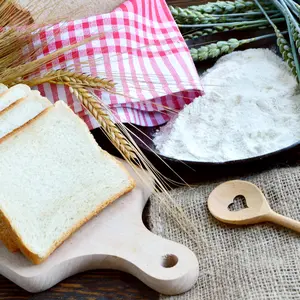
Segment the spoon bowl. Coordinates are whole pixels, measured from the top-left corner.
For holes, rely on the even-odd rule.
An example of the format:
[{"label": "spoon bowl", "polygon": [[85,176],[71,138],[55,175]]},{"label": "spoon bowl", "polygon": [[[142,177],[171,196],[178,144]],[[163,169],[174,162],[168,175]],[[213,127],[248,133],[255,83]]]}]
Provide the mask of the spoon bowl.
[{"label": "spoon bowl", "polygon": [[[246,224],[252,224],[261,222],[265,221],[266,217],[272,211],[268,204],[264,196],[258,187],[251,183],[246,181],[238,180],[234,180],[223,183],[213,190],[208,199],[208,207],[212,215],[219,220],[226,223],[243,225]],[[230,205],[234,203],[234,199],[239,196],[243,196],[246,201],[246,207],[240,210],[236,211],[230,211],[229,209]]]},{"label": "spoon bowl", "polygon": [[[281,215],[273,211],[269,205],[265,197],[259,188],[255,185],[249,182],[240,180],[232,180],[224,183],[218,186],[213,190],[208,199],[208,208],[212,215],[217,219],[225,223],[240,225],[252,224],[269,221],[293,230],[300,233],[300,222]],[[246,202],[243,208],[237,211],[230,211],[230,207],[238,196],[242,196],[245,198]]]}]

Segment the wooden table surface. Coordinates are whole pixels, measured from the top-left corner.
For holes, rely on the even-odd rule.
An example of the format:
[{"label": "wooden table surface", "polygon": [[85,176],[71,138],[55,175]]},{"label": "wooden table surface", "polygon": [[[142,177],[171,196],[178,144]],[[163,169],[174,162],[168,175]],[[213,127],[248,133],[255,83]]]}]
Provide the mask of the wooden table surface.
[{"label": "wooden table surface", "polygon": [[[125,299],[131,300],[140,299],[147,300],[149,299],[154,300],[159,298],[158,294],[149,288],[137,279],[130,275],[119,271],[103,270],[96,270],[79,274],[69,278],[58,284],[49,290],[38,294],[31,294],[23,290],[0,275],[0,300],[106,300],[110,299],[117,300]],[[197,0],[168,0],[168,4],[185,6],[199,3],[205,1]]]}]

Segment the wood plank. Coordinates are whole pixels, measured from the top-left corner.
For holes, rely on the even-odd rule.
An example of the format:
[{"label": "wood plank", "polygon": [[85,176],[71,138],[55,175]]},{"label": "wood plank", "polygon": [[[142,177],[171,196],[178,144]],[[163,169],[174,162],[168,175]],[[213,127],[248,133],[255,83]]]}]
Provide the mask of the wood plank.
[{"label": "wood plank", "polygon": [[192,6],[190,5],[195,5],[204,4],[208,2],[212,2],[214,1],[197,0],[170,0],[165,2],[169,3],[167,4],[170,5],[183,7]]},{"label": "wood plank", "polygon": [[47,291],[34,295],[23,290],[5,278],[0,275],[0,300],[27,300],[31,299],[38,300],[78,300],[92,300],[119,299],[130,300],[138,299],[153,300],[158,299],[158,293],[156,293],[134,277],[126,273],[108,270],[96,270],[78,274],[63,281]]}]

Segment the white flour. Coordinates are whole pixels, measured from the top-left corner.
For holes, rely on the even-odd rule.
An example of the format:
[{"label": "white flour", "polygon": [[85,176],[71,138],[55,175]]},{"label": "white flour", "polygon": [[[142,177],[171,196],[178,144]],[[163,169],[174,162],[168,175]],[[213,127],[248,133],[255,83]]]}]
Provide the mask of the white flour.
[{"label": "white flour", "polygon": [[290,145],[300,140],[300,94],[295,95],[296,81],[289,71],[285,63],[271,51],[266,49],[251,49],[244,51],[234,52],[219,59],[215,66],[206,72],[202,79],[205,95],[194,100],[192,104],[188,105],[156,135],[154,141],[159,152],[169,157],[184,160],[212,162],[220,162],[247,158],[269,153]]}]

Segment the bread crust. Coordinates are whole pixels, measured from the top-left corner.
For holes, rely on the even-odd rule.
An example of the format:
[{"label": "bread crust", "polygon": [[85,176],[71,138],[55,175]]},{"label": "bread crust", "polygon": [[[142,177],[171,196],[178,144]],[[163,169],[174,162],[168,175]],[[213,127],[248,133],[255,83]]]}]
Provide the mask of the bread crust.
[{"label": "bread crust", "polygon": [[0,239],[9,251],[14,252],[15,252],[19,249],[17,245],[13,239],[11,230],[10,229],[6,224],[0,216]]},{"label": "bread crust", "polygon": [[25,97],[21,98],[17,100],[11,104],[7,107],[0,111],[0,117],[5,113],[10,110],[12,109],[25,99]]},{"label": "bread crust", "polygon": [[[39,264],[46,260],[54,250],[60,246],[64,241],[76,231],[84,224],[98,214],[102,210],[107,206],[120,197],[125,194],[129,192],[136,186],[135,182],[123,165],[107,152],[102,149],[98,145],[99,151],[104,153],[107,157],[107,159],[111,159],[127,174],[128,180],[128,186],[121,191],[117,194],[113,196],[106,201],[95,208],[91,213],[81,220],[70,229],[63,234],[60,239],[55,242],[44,257],[40,257],[29,249],[29,247],[27,247],[15,228],[14,229],[12,225],[8,215],[7,217],[4,212],[0,209],[0,217],[5,225],[13,240],[24,255],[35,264]],[[17,134],[27,127],[37,119],[46,114],[50,110],[55,108],[52,106],[47,108],[39,114],[34,118],[30,120],[20,127],[16,129],[7,135],[0,139],[0,144]],[[92,142],[97,144],[92,134],[87,130],[88,137]],[[86,126],[85,122],[77,116],[77,120]],[[63,103],[70,111],[71,109],[67,105]]]}]

